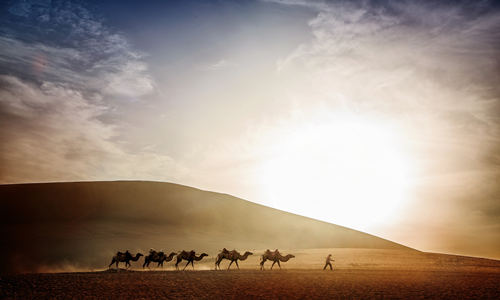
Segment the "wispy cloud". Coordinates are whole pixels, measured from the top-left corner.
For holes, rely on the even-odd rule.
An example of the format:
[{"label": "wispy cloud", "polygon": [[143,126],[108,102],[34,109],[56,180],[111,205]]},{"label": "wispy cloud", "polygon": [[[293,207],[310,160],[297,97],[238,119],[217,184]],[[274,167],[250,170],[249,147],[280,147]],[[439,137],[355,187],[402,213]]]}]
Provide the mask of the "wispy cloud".
[{"label": "wispy cloud", "polygon": [[[103,116],[111,110],[104,98],[121,99],[137,99],[154,91],[154,81],[148,73],[148,68],[141,58],[145,55],[132,49],[124,36],[110,30],[86,8],[72,2],[57,3],[36,1],[17,1],[8,8],[9,19],[3,19],[7,24],[0,33],[0,64],[2,71],[0,75],[0,114],[1,118],[0,141],[0,182],[15,182],[130,178],[155,179],[175,179],[176,174],[182,174],[180,167],[168,156],[146,150],[131,152],[123,149],[117,139],[116,125],[103,122]],[[162,175],[167,170],[176,170],[166,175]]]},{"label": "wispy cloud", "polygon": [[106,28],[100,20],[93,17],[92,13],[84,7],[70,2],[61,3],[20,1],[15,3],[9,8],[9,12],[14,12],[21,19],[12,17],[10,23],[6,24],[10,30],[0,36],[0,62],[2,66],[9,74],[35,81],[49,80],[53,82],[60,82],[77,89],[130,98],[137,97],[150,93],[154,87],[153,79],[147,74],[147,66],[142,60],[143,54],[132,49],[125,37]]},{"label": "wispy cloud", "polygon": [[238,66],[239,65],[235,63],[227,60],[225,59],[221,59],[213,63],[208,64],[203,67],[203,69],[210,71],[214,71],[224,69],[230,68]]}]

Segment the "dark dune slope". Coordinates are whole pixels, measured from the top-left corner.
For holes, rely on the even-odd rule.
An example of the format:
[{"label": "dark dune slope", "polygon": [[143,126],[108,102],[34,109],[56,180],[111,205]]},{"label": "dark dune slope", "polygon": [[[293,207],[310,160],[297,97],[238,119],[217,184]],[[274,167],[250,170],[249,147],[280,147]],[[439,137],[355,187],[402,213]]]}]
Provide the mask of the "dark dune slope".
[{"label": "dark dune slope", "polygon": [[223,247],[246,249],[281,248],[358,248],[409,249],[401,245],[367,234],[339,226],[288,213],[256,204],[224,194],[204,191],[171,183],[123,181],[111,182],[88,182],[0,185],[0,216],[1,230],[0,253],[0,272],[19,272],[42,271],[70,266],[80,268],[101,268],[106,266],[112,253],[118,249],[129,249],[133,251],[146,251],[150,248],[170,250],[194,249],[214,255],[216,250]]}]

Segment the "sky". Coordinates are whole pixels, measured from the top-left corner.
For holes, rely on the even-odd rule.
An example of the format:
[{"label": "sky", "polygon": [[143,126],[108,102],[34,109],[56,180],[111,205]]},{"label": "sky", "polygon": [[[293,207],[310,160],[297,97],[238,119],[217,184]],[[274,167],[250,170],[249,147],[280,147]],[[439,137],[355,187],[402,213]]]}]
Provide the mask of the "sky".
[{"label": "sky", "polygon": [[85,1],[13,0],[0,3],[0,183],[105,180],[147,180],[172,182],[229,194],[269,206],[368,232],[421,250],[500,258],[500,6],[492,1],[304,1],[147,1]]}]

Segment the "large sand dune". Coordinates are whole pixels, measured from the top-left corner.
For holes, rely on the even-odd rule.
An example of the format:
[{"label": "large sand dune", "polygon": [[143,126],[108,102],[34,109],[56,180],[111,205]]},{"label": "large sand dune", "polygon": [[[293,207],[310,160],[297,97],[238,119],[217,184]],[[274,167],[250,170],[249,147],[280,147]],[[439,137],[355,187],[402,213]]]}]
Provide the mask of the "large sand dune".
[{"label": "large sand dune", "polygon": [[[80,271],[86,272],[0,275],[0,298],[97,298],[144,299],[148,298],[231,299],[252,298],[260,299],[349,298],[413,298],[462,299],[466,298],[489,299],[497,298],[500,292],[500,261],[417,251],[383,239],[343,227],[287,213],[252,203],[223,194],[208,192],[174,184],[147,182],[90,182],[86,183],[68,183],[9,185],[0,186],[2,232],[1,253],[1,272],[47,272]],[[175,271],[173,262],[169,262],[162,268],[141,269],[143,259],[133,263],[131,269],[106,269],[110,258],[118,248],[145,252],[151,247],[168,251],[193,248],[210,254],[195,264],[195,271]],[[223,247],[254,251],[254,255],[239,263],[241,270],[214,271],[215,254]],[[259,270],[260,255],[267,248],[279,248],[283,254],[292,253],[296,257],[282,264],[282,270],[269,270],[271,263],[267,261],[264,272]],[[334,271],[322,270],[325,256],[330,253],[334,256]],[[226,269],[229,261],[222,261],[221,268]]]},{"label": "large sand dune", "polygon": [[112,254],[118,250],[147,251],[151,248],[175,251],[182,249],[202,251],[214,256],[221,247],[244,249],[288,248],[292,249],[337,248],[393,249],[414,251],[405,246],[354,230],[277,210],[256,204],[224,194],[209,192],[170,183],[121,181],[117,182],[88,182],[0,185],[0,216],[2,241],[0,245],[1,262],[0,272],[21,272],[61,270],[81,270],[98,269],[107,265]]}]

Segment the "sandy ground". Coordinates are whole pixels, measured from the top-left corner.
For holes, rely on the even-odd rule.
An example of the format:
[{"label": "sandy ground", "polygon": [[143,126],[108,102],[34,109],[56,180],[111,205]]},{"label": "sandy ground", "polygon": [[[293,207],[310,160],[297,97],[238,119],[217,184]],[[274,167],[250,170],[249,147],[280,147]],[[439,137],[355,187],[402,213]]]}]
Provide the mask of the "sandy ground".
[{"label": "sandy ground", "polygon": [[290,269],[267,271],[250,270],[218,271],[155,271],[141,272],[135,271],[39,274],[31,274],[4,276],[0,278],[0,297],[9,299],[78,298],[94,299],[98,298],[133,299],[174,298],[203,299],[238,299],[247,298],[270,299],[345,298],[363,299],[371,298],[428,299],[432,298],[447,299],[498,299],[500,295],[500,272],[469,272],[378,270],[337,270],[331,271]]},{"label": "sandy ground", "polygon": [[[300,299],[339,298],[366,299],[371,298],[398,299],[500,299],[500,261],[486,259],[411,251],[366,249],[283,249],[282,254],[293,253],[296,257],[281,265],[283,269],[269,270],[271,263],[267,262],[265,271],[259,271],[259,254],[264,250],[255,250],[256,254],[239,263],[242,270],[225,271],[228,265],[227,260],[221,263],[222,271],[214,271],[214,254],[195,264],[195,271],[174,271],[173,262],[166,263],[164,269],[154,268],[143,270],[141,266],[143,261],[133,262],[130,270],[105,269],[83,272],[4,275],[0,276],[0,298],[13,299],[41,299],[45,298],[58,299],[152,299],[156,298],[237,299],[247,298],[268,299]],[[322,271],[325,256],[331,252],[335,258],[334,271]]]}]

